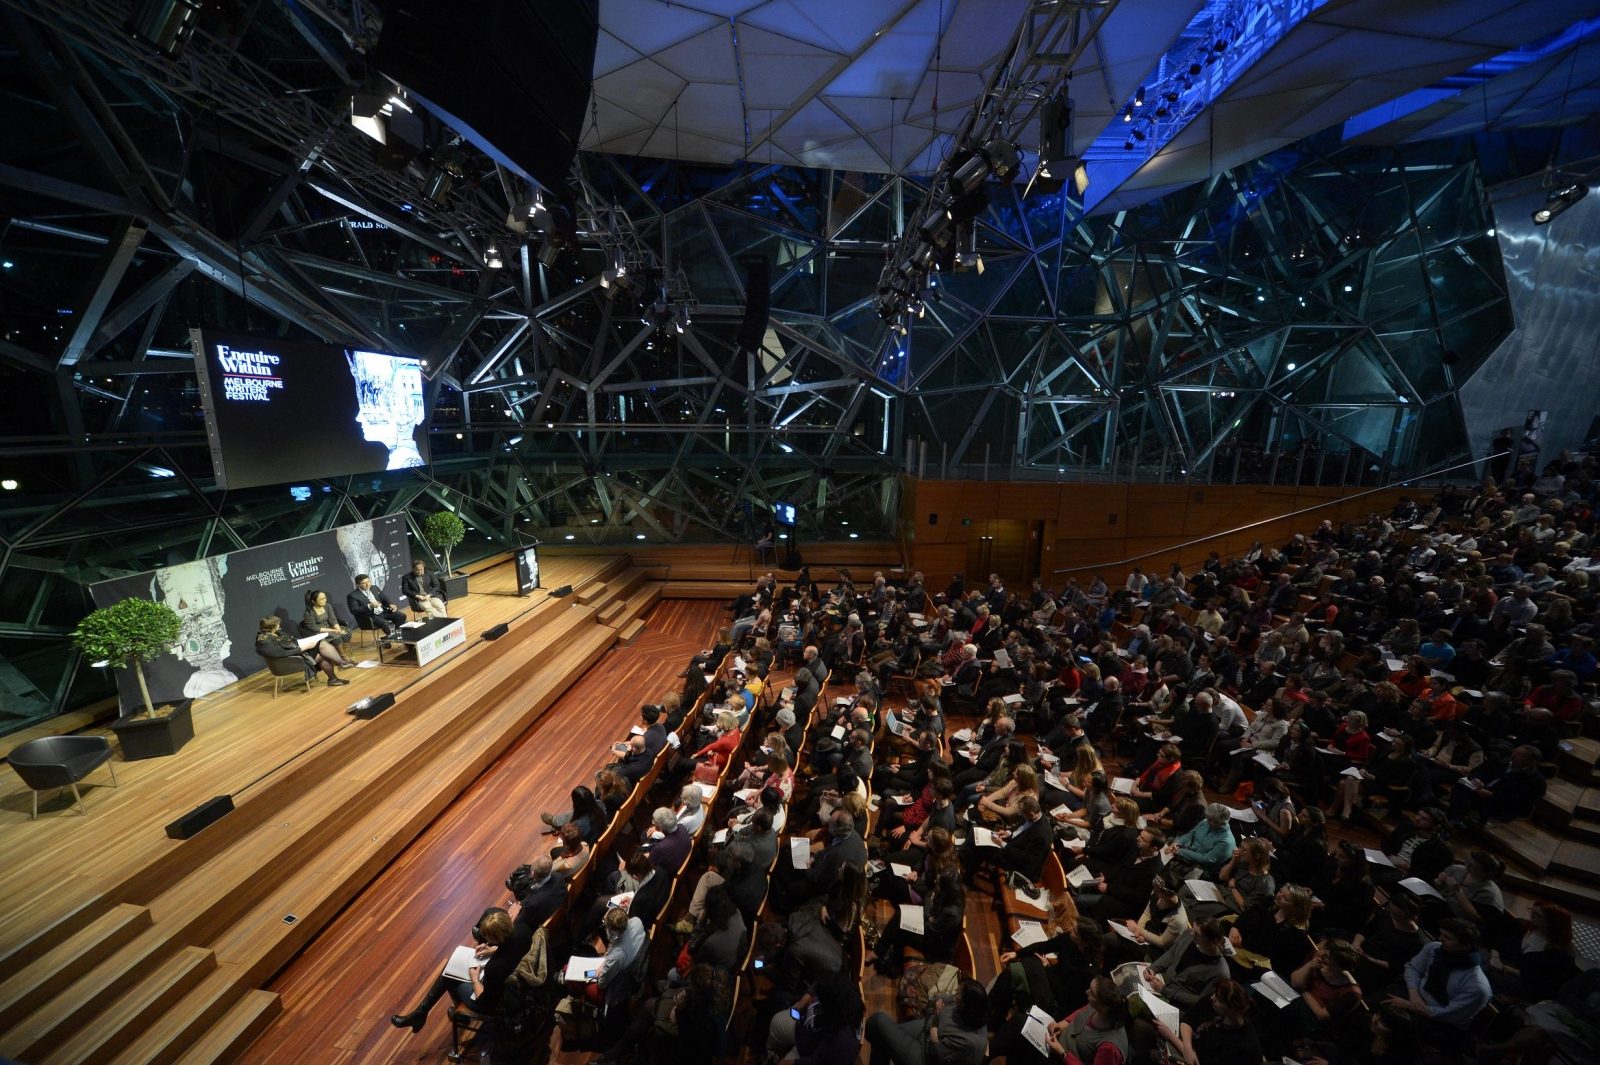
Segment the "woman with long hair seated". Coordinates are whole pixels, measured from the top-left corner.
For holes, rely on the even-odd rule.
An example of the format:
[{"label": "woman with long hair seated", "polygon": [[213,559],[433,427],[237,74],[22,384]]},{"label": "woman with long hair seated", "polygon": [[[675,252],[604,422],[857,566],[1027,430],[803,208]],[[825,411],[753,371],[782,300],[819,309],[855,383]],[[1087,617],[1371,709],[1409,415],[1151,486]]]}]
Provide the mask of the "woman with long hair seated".
[{"label": "woman with long hair seated", "polygon": [[1222,979],[1217,982],[1210,995],[1211,1018],[1197,1025],[1182,1021],[1177,1032],[1161,1021],[1154,1021],[1155,1031],[1177,1054],[1186,1065],[1231,1065],[1260,1062],[1263,1058],[1261,1043],[1251,1023],[1252,1004],[1249,991],[1234,979]]},{"label": "woman with long hair seated", "polygon": [[542,834],[557,834],[568,823],[577,823],[581,837],[591,843],[597,841],[610,820],[610,814],[587,786],[580,785],[572,790],[569,796],[571,807],[568,811],[554,814],[544,812],[539,816],[547,827]]},{"label": "woman with long hair seated", "polygon": [[946,869],[936,879],[921,904],[922,932],[906,928],[905,906],[899,907],[880,933],[875,947],[876,959],[873,964],[880,974],[896,979],[902,974],[904,949],[908,946],[915,946],[928,961],[945,962],[951,958],[963,930],[966,895],[959,871]]},{"label": "woman with long hair seated", "polygon": [[[300,623],[301,636],[308,637],[320,635],[324,643],[340,648],[351,640],[351,631],[339,621],[325,591],[315,589],[305,592],[305,610]],[[353,661],[342,659],[339,664],[347,668],[356,665]]]},{"label": "woman with long hair seated", "polygon": [[1013,827],[1020,821],[1022,800],[1027,795],[1039,799],[1038,772],[1026,762],[1013,767],[1010,778],[1004,785],[995,791],[981,795],[977,805],[978,816],[983,820],[1000,822],[1008,827]]},{"label": "woman with long hair seated", "polygon": [[281,621],[275,615],[261,618],[254,648],[264,658],[299,658],[303,664],[307,681],[318,671],[325,673],[329,686],[345,685],[350,682],[337,676],[335,667],[345,663],[342,654],[331,644],[321,640],[315,646],[315,654],[301,648],[299,640],[281,630]]},{"label": "woman with long hair seated", "polygon": [[1311,892],[1303,886],[1287,884],[1277,889],[1271,910],[1243,914],[1227,935],[1234,946],[1265,957],[1274,971],[1285,978],[1301,965],[1313,953],[1314,945],[1308,932],[1313,904]]}]

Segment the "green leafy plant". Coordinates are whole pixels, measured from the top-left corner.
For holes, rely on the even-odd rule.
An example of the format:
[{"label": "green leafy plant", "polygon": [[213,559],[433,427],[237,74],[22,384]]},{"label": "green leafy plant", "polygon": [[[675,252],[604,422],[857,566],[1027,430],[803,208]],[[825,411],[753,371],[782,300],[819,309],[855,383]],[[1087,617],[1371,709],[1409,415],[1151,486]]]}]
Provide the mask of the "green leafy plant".
[{"label": "green leafy plant", "polygon": [[171,652],[179,641],[182,623],[178,614],[166,604],[139,598],[128,598],[110,606],[98,609],[83,619],[73,633],[75,643],[81,654],[94,661],[104,661],[117,668],[131,667],[135,670],[146,712],[155,713],[142,667],[144,663]]},{"label": "green leafy plant", "polygon": [[466,533],[466,525],[459,516],[448,510],[442,510],[428,515],[422,525],[422,536],[429,546],[444,553],[446,574],[454,574],[451,562],[451,549],[463,541]]}]

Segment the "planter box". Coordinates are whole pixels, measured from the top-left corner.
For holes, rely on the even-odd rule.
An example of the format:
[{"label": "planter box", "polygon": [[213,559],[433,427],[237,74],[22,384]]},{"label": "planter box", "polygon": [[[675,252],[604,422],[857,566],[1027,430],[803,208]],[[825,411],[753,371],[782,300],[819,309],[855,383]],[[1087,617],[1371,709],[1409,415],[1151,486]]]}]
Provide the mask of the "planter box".
[{"label": "planter box", "polygon": [[125,760],[129,761],[173,755],[193,738],[192,699],[175,704],[170,713],[161,716],[123,719],[113,723],[111,727],[117,735]]},{"label": "planter box", "polygon": [[468,589],[468,575],[464,574],[442,577],[441,582],[444,589],[446,599],[452,601],[465,597],[469,594]]}]

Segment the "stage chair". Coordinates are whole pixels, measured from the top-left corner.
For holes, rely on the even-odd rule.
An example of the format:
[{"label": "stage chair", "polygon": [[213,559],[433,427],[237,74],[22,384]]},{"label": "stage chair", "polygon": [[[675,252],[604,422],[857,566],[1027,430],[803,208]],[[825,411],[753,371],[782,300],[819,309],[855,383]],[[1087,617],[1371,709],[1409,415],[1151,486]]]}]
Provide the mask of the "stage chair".
[{"label": "stage chair", "polygon": [[282,684],[286,680],[301,679],[304,684],[304,689],[308,694],[311,690],[310,679],[304,659],[300,657],[272,658],[263,657],[269,672],[273,677],[273,699],[277,697]]},{"label": "stage chair", "polygon": [[369,634],[379,634],[383,632],[383,628],[372,614],[354,614],[355,628],[359,644],[364,647],[369,646],[375,646],[379,636],[371,635],[369,643]]},{"label": "stage chair", "polygon": [[32,740],[14,749],[7,760],[32,792],[32,819],[37,819],[38,791],[51,788],[71,788],[75,801],[74,805],[82,816],[87,814],[77,784],[102,764],[106,764],[110,772],[113,786],[118,785],[111,765],[112,749],[108,738],[97,736],[53,736]]}]

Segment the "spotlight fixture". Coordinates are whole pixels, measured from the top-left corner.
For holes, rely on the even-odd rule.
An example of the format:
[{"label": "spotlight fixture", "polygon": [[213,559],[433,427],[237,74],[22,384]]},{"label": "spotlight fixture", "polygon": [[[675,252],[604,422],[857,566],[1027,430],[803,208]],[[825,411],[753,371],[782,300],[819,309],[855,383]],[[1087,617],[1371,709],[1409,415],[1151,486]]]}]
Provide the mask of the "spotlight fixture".
[{"label": "spotlight fixture", "polygon": [[1022,157],[1021,153],[1014,143],[1000,138],[995,138],[985,144],[983,152],[989,163],[995,176],[1003,181],[1009,180],[1017,171],[1021,163]]},{"label": "spotlight fixture", "polygon": [[1532,220],[1537,225],[1547,224],[1586,196],[1588,192],[1587,183],[1579,181],[1551,191],[1545,204],[1533,213]]},{"label": "spotlight fixture", "polygon": [[423,189],[423,197],[437,206],[442,206],[450,197],[456,185],[465,176],[465,156],[453,142],[436,153]]},{"label": "spotlight fixture", "polygon": [[485,248],[484,259],[485,267],[490,270],[501,270],[504,266],[503,256],[495,243],[491,243]]},{"label": "spotlight fixture", "polygon": [[387,144],[387,117],[392,111],[386,92],[363,89],[352,94],[350,105],[350,121],[354,127],[381,144]]},{"label": "spotlight fixture", "polygon": [[139,0],[125,28],[131,36],[153,47],[168,59],[175,59],[181,54],[194,31],[197,17],[202,5],[202,0]]},{"label": "spotlight fixture", "polygon": [[1135,95],[1134,102],[1135,106],[1143,107],[1145,100],[1145,87],[1141,85],[1137,90]]},{"label": "spotlight fixture", "polygon": [[1125,109],[1122,116],[1122,121],[1125,123],[1131,123],[1133,119],[1133,105],[1128,105]]}]

